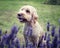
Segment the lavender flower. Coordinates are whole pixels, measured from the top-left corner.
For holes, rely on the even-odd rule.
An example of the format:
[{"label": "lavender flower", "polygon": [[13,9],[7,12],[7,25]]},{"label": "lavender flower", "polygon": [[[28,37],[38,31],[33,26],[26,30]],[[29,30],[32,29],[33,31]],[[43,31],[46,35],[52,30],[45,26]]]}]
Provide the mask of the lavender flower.
[{"label": "lavender flower", "polygon": [[47,39],[47,41],[50,41],[50,34],[48,34]]},{"label": "lavender flower", "polygon": [[[19,29],[15,24],[11,29],[10,35],[9,33],[8,35],[6,30],[5,34],[2,35],[2,30],[0,28],[0,48],[6,48],[3,46],[7,46],[7,48],[19,48],[24,48],[25,46],[23,45],[22,47],[20,46],[20,42],[16,35],[17,35]],[[58,30],[59,34],[57,35],[56,33],[55,35],[55,30],[56,26],[53,25],[51,30],[51,34],[53,38],[52,39],[52,43],[50,43],[51,39],[50,38],[50,34],[46,34],[48,33],[46,32],[44,37],[43,35],[39,42],[38,44],[38,48],[60,48],[60,25],[59,28]],[[26,37],[26,48],[36,48],[36,46],[35,46],[27,40],[27,39]],[[27,36],[31,36],[32,34],[32,30],[31,25],[28,29],[28,31],[26,33]],[[47,26],[47,31],[50,31],[50,23],[48,21]],[[44,38],[45,41],[46,39],[46,44],[45,44],[42,42]],[[60,20],[59,19],[59,24],[60,24]],[[59,38],[58,36],[59,35]]]},{"label": "lavender flower", "polygon": [[14,40],[16,37],[17,36],[12,36],[12,38],[10,38],[10,35],[7,39],[6,43],[7,43],[8,48],[14,48],[15,46]]},{"label": "lavender flower", "polygon": [[15,37],[9,41],[12,42],[10,44],[10,48],[15,48],[14,39]]},{"label": "lavender flower", "polygon": [[3,36],[2,34],[2,41],[5,42],[8,36],[7,33],[7,32],[6,30]]},{"label": "lavender flower", "polygon": [[0,37],[2,34],[2,30],[0,28]]},{"label": "lavender flower", "polygon": [[59,27],[60,25],[60,19],[58,21],[59,23]]},{"label": "lavender flower", "polygon": [[17,34],[17,33],[19,29],[15,24],[11,29],[11,33],[13,34]]},{"label": "lavender flower", "polygon": [[8,38],[6,40],[6,45],[9,46],[10,46],[10,39],[8,34]]},{"label": "lavender flower", "polygon": [[0,30],[0,47],[3,48],[4,48],[4,44],[2,36],[2,30]]},{"label": "lavender flower", "polygon": [[20,48],[20,42],[18,38],[16,38],[15,37],[14,42],[16,48]]},{"label": "lavender flower", "polygon": [[27,32],[27,36],[31,36],[32,34],[32,27],[29,27]]},{"label": "lavender flower", "polygon": [[44,38],[45,41],[47,37],[47,33],[46,31]]},{"label": "lavender flower", "polygon": [[12,44],[10,44],[6,47],[9,48],[14,48],[16,47]]},{"label": "lavender flower", "polygon": [[6,30],[5,33],[2,37],[2,41],[3,41],[5,45],[8,45],[8,42],[11,41],[7,38],[9,38],[9,33],[8,35]]},{"label": "lavender flower", "polygon": [[27,47],[25,48],[35,48],[32,43],[29,43]]},{"label": "lavender flower", "polygon": [[52,37],[53,37],[55,33],[55,28],[57,27],[53,26],[52,25],[51,33]]},{"label": "lavender flower", "polygon": [[[30,37],[32,34],[32,28],[31,25],[25,33],[25,35]],[[25,38],[26,40],[26,47],[28,47],[29,42],[27,38]]]},{"label": "lavender flower", "polygon": [[8,37],[7,31],[5,31],[4,35],[2,37],[3,40],[7,39]]},{"label": "lavender flower", "polygon": [[55,35],[53,40],[52,43],[52,48],[57,48],[58,38],[58,37],[59,36]]},{"label": "lavender flower", "polygon": [[0,47],[3,48],[4,48],[4,43],[3,45],[2,41]]},{"label": "lavender flower", "polygon": [[1,40],[2,30],[0,28],[0,46],[1,44]]},{"label": "lavender flower", "polygon": [[26,47],[27,47],[29,42],[27,38],[26,39],[25,43],[26,41]]},{"label": "lavender flower", "polygon": [[7,46],[7,48],[11,48],[10,42]]},{"label": "lavender flower", "polygon": [[[8,44],[8,47],[11,46],[11,48],[13,48],[14,46],[13,43],[10,44],[10,42],[13,42],[14,39],[15,39],[17,33],[18,32],[19,28],[15,25],[11,28],[11,33],[9,35],[7,39],[7,44]],[[11,45],[12,44],[12,45]]]},{"label": "lavender flower", "polygon": [[9,35],[8,39],[10,40],[15,36],[16,36],[17,33],[19,29],[15,24],[11,29],[11,33]]},{"label": "lavender flower", "polygon": [[60,40],[59,38],[57,45],[58,47],[56,48],[60,48]]},{"label": "lavender flower", "polygon": [[58,31],[59,33],[59,39],[60,37],[60,26]]},{"label": "lavender flower", "polygon": [[51,47],[50,38],[50,34],[48,34],[46,42],[47,44],[47,48],[50,48]]},{"label": "lavender flower", "polygon": [[59,31],[58,29],[59,33],[59,39],[60,37],[60,19],[58,20],[59,24]]},{"label": "lavender flower", "polygon": [[47,43],[47,48],[51,48],[51,44],[48,40]]},{"label": "lavender flower", "polygon": [[0,44],[0,48],[4,48],[4,44],[1,37]]},{"label": "lavender flower", "polygon": [[50,29],[50,23],[48,21],[47,26],[47,31],[51,30]]}]

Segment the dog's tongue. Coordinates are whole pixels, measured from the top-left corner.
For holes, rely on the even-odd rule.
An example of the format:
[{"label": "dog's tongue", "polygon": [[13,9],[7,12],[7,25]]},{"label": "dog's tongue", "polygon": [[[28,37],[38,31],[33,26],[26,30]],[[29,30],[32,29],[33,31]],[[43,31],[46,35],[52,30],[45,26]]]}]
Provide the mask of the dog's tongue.
[{"label": "dog's tongue", "polygon": [[20,19],[20,21],[23,21],[23,19]]},{"label": "dog's tongue", "polygon": [[20,18],[19,17],[20,21],[24,21],[22,20],[24,19]]},{"label": "dog's tongue", "polygon": [[27,22],[27,20],[23,18],[18,18],[20,22]]}]

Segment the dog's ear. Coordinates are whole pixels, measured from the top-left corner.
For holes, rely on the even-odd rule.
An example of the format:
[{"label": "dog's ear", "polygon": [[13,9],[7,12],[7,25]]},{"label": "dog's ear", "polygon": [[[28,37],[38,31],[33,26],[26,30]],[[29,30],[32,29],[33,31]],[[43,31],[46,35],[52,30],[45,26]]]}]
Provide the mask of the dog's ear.
[{"label": "dog's ear", "polygon": [[32,16],[32,20],[34,21],[34,24],[38,18],[37,12],[33,12]]},{"label": "dog's ear", "polygon": [[37,20],[38,18],[37,12],[36,11],[33,15],[34,19]]},{"label": "dog's ear", "polygon": [[35,12],[37,11],[33,12],[32,17],[33,15],[34,20],[37,20],[38,18],[37,12]]}]

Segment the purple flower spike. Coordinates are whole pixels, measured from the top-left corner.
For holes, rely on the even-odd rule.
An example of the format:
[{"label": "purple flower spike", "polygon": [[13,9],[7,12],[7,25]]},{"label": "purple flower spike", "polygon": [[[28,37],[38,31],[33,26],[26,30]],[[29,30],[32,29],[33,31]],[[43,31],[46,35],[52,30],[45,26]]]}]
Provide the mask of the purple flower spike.
[{"label": "purple flower spike", "polygon": [[47,37],[47,33],[46,31],[44,38],[45,41]]},{"label": "purple flower spike", "polygon": [[35,48],[32,43],[29,43],[27,47],[25,48]]},{"label": "purple flower spike", "polygon": [[14,43],[16,48],[20,48],[20,42],[18,38],[17,37],[14,39]]},{"label": "purple flower spike", "polygon": [[52,25],[51,33],[52,37],[53,37],[55,33],[55,28],[57,27],[53,26]]},{"label": "purple flower spike", "polygon": [[0,37],[2,34],[2,30],[0,28]]},{"label": "purple flower spike", "polygon": [[0,48],[4,48],[4,44],[2,43],[1,42]]},{"label": "purple flower spike", "polygon": [[2,41],[6,41],[6,40],[8,37],[7,31],[5,31],[4,35],[2,37]]},{"label": "purple flower spike", "polygon": [[50,38],[50,34],[48,34],[46,42],[47,46],[47,48],[50,48],[51,47]]},{"label": "purple flower spike", "polygon": [[51,48],[51,44],[48,40],[47,43],[47,48]]},{"label": "purple flower spike", "polygon": [[0,45],[1,47],[1,43],[2,37],[1,39],[2,35],[2,30],[0,28]]},{"label": "purple flower spike", "polygon": [[27,36],[31,36],[32,34],[32,27],[29,27],[25,34]]},{"label": "purple flower spike", "polygon": [[60,40],[58,40],[58,44],[57,42],[58,45],[58,48],[60,48]]},{"label": "purple flower spike", "polygon": [[9,35],[8,39],[10,40],[15,37],[19,29],[15,24],[11,29],[11,33]]},{"label": "purple flower spike", "polygon": [[55,35],[53,40],[52,43],[52,48],[57,48],[57,47],[58,43],[57,45],[58,41],[58,37],[59,36]]},{"label": "purple flower spike", "polygon": [[18,34],[17,33],[19,29],[16,25],[14,25],[11,30],[11,34],[12,33]]},{"label": "purple flower spike", "polygon": [[50,34],[48,34],[47,39],[47,41],[50,41]]},{"label": "purple flower spike", "polygon": [[48,21],[47,26],[47,31],[51,30],[50,29],[50,23]]},{"label": "purple flower spike", "polygon": [[58,31],[59,33],[59,39],[60,37],[60,26]]}]

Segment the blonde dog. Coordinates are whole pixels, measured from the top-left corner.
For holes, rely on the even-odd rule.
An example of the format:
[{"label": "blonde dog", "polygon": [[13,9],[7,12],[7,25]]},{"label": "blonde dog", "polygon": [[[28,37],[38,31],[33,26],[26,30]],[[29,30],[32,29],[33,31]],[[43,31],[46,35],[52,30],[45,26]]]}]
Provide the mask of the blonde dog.
[{"label": "blonde dog", "polygon": [[[39,42],[39,41],[44,34],[43,29],[40,24],[39,24],[37,20],[38,18],[38,16],[35,8],[31,6],[27,5],[26,5],[22,7],[21,7],[17,15],[18,15],[18,18],[20,22],[25,23],[24,32],[23,32],[25,40],[25,42],[27,42],[28,39],[32,44],[33,42],[33,45],[37,47],[37,46]],[[30,36],[29,33],[27,37],[27,32],[32,32],[32,34]],[[33,31],[28,31],[31,29]],[[26,43],[26,44],[27,44],[28,43]]]}]

